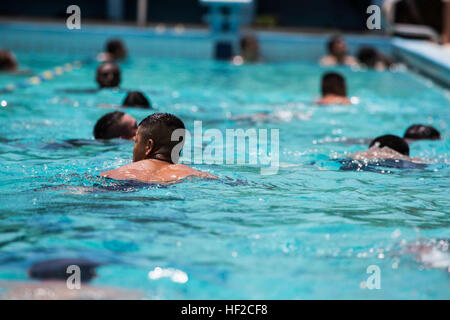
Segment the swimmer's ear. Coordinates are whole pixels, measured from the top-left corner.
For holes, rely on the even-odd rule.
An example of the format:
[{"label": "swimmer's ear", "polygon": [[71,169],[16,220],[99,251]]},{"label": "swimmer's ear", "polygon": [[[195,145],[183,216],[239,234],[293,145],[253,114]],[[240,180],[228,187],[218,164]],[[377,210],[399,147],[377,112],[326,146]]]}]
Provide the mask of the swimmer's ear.
[{"label": "swimmer's ear", "polygon": [[149,139],[147,142],[146,147],[146,149],[145,154],[147,158],[151,153],[154,148],[154,143],[153,139]]}]

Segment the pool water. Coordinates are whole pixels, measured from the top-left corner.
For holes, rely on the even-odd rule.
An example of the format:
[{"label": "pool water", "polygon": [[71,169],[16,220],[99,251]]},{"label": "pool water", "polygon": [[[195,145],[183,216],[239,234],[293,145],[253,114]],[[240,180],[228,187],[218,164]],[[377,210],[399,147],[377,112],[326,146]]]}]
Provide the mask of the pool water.
[{"label": "pool water", "polygon": [[[129,186],[99,178],[99,173],[131,162],[133,142],[115,141],[71,147],[64,141],[68,139],[93,139],[92,130],[96,120],[123,100],[126,91],[103,90],[96,93],[65,93],[65,89],[93,89],[96,63],[90,63],[50,80],[0,96],[8,104],[0,109],[0,280],[27,281],[26,269],[34,262],[55,258],[80,257],[103,263],[92,285],[137,290],[150,299],[450,299],[449,252],[443,251],[424,262],[407,249],[416,243],[431,243],[450,238],[449,225],[450,146],[449,141],[450,93],[423,78],[404,70],[393,72],[354,71],[346,68],[331,68],[346,75],[350,95],[359,98],[359,104],[348,106],[316,107],[311,102],[319,96],[319,83],[322,73],[330,69],[307,63],[272,63],[238,66],[211,61],[135,57],[122,64],[122,88],[144,91],[157,111],[175,113],[191,131],[195,120],[202,120],[203,129],[267,128],[280,130],[280,169],[276,175],[261,175],[259,166],[194,164],[195,168],[220,176],[217,181],[195,179],[168,186]],[[414,142],[410,146],[412,156],[424,159],[429,165],[425,168],[378,168],[371,171],[340,170],[340,159],[345,159],[347,153],[366,149],[368,139],[387,133],[402,135],[408,126],[415,123],[431,124],[441,131],[443,140]],[[21,66],[39,72],[85,57],[17,52]],[[370,275],[366,271],[373,264],[381,270],[381,289],[370,290],[363,287]],[[259,112],[285,115],[259,123],[232,120],[237,117]],[[24,76],[0,75],[0,87],[25,80]],[[128,113],[140,121],[151,112],[127,108]],[[295,113],[303,117],[289,117]]]}]

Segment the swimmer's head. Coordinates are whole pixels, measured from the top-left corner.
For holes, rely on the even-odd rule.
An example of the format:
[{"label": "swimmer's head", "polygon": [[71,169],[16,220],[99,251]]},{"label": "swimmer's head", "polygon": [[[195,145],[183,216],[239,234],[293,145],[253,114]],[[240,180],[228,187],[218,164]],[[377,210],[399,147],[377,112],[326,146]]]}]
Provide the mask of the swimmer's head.
[{"label": "swimmer's head", "polygon": [[433,127],[425,125],[417,124],[410,126],[406,131],[404,135],[404,139],[411,140],[438,140],[441,138],[440,133],[438,130]]},{"label": "swimmer's head", "polygon": [[254,36],[248,35],[243,37],[242,37],[240,41],[240,46],[241,54],[246,61],[255,61],[259,59],[259,44],[258,40]]},{"label": "swimmer's head", "polygon": [[397,152],[406,156],[409,156],[409,147],[407,142],[403,139],[397,136],[393,135],[385,135],[378,137],[371,142],[369,146],[369,148],[376,147],[380,148],[387,147]]},{"label": "swimmer's head", "polygon": [[151,105],[149,101],[144,95],[142,92],[136,91],[129,91],[127,95],[122,104],[123,106],[128,107],[142,108],[147,109],[151,109]]},{"label": "swimmer's head", "polygon": [[327,45],[328,53],[333,56],[340,58],[346,56],[348,52],[348,48],[346,43],[341,36],[334,36],[328,41]]},{"label": "swimmer's head", "polygon": [[8,72],[17,70],[18,66],[17,60],[12,52],[8,50],[0,50],[0,71],[8,71]]},{"label": "swimmer's head", "polygon": [[120,69],[117,65],[113,63],[108,62],[100,65],[97,69],[96,76],[96,80],[100,88],[105,88],[118,87],[120,83],[121,79],[121,73]]},{"label": "swimmer's head", "polygon": [[[136,136],[135,146],[133,150],[133,161],[135,162],[147,159],[157,159],[170,162],[171,163],[177,163],[182,147],[184,143],[185,127],[182,121],[176,116],[166,113],[155,113],[145,118],[139,125]],[[172,134],[174,134],[174,141],[172,141]],[[172,155],[173,149],[176,154]]]},{"label": "swimmer's head", "polygon": [[105,48],[107,53],[110,55],[113,60],[121,60],[126,58],[127,54],[127,50],[123,42],[119,39],[110,39],[106,44]]},{"label": "swimmer's head", "polygon": [[135,119],[129,115],[119,111],[116,111],[103,115],[97,122],[94,128],[94,135],[95,139],[110,139],[119,138],[129,140],[134,140],[136,135],[137,127],[137,123]]},{"label": "swimmer's head", "polygon": [[379,55],[376,49],[372,47],[363,47],[359,49],[357,56],[359,63],[367,67],[368,68],[375,68],[376,65],[379,60]]},{"label": "swimmer's head", "polygon": [[334,72],[331,72],[324,74],[322,78],[321,87],[322,96],[330,95],[330,94],[338,96],[345,97],[347,96],[347,89],[345,79],[341,74]]},{"label": "swimmer's head", "polygon": [[59,259],[47,260],[36,263],[31,266],[28,270],[28,275],[31,279],[44,280],[57,280],[66,281],[68,275],[67,271],[69,266],[74,265],[78,266],[80,269],[80,282],[87,282],[96,277],[96,273],[95,269],[101,264],[85,259],[70,258],[68,259]]}]

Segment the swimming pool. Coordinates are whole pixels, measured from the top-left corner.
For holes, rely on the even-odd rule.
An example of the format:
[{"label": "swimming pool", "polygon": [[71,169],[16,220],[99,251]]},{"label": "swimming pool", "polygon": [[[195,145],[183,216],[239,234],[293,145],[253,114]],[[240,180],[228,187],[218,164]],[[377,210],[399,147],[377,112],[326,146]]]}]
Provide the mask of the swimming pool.
[{"label": "swimming pool", "polygon": [[[122,67],[122,88],[142,90],[148,95],[157,111],[175,113],[192,130],[194,119],[203,121],[203,129],[263,128],[280,130],[280,169],[277,175],[262,176],[258,166],[218,165],[193,165],[221,177],[218,181],[195,180],[169,186],[109,188],[112,183],[98,177],[101,172],[130,162],[133,144],[125,141],[70,147],[65,139],[92,139],[92,128],[99,117],[113,109],[106,104],[119,105],[127,92],[106,90],[91,94],[64,93],[64,89],[94,88],[95,63],[86,64],[51,80],[0,96],[8,103],[0,109],[1,126],[0,139],[0,280],[27,281],[26,270],[33,262],[60,257],[83,257],[103,263],[92,285],[141,290],[148,299],[344,299],[448,299],[450,256],[445,252],[420,262],[407,248],[417,241],[429,243],[449,237],[449,213],[450,152],[448,123],[450,119],[448,92],[425,79],[407,71],[388,72],[354,71],[344,68],[330,68],[346,75],[350,95],[359,98],[360,102],[350,107],[316,107],[311,102],[318,96],[320,75],[327,70],[313,63],[281,62],[238,66],[208,60],[173,58],[169,59],[132,56]],[[344,159],[346,153],[365,149],[369,138],[388,133],[400,135],[413,123],[430,123],[441,131],[443,140],[411,143],[411,156],[426,159],[430,164],[424,169],[380,169],[374,172],[342,171],[336,159]],[[87,56],[81,54],[65,55],[46,53],[37,55],[24,51],[17,51],[21,66],[40,72]],[[379,266],[381,273],[381,290],[370,290],[362,288],[369,275],[365,272],[369,265]],[[265,122],[233,121],[234,117],[263,111],[284,115]],[[20,81],[25,77],[1,75],[0,86]],[[126,109],[139,121],[150,113],[144,110]],[[297,119],[293,114],[305,115]]]}]

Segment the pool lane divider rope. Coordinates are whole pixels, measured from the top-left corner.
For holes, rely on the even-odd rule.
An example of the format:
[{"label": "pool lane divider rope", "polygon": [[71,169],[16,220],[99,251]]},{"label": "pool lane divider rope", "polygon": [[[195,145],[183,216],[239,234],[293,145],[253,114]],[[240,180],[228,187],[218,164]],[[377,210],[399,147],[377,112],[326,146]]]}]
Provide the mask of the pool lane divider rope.
[{"label": "pool lane divider rope", "polygon": [[84,65],[90,63],[95,62],[95,59],[90,58],[82,61],[77,60],[69,63],[65,63],[65,64],[61,66],[57,66],[49,70],[45,70],[37,75],[30,77],[23,81],[18,82],[13,84],[6,85],[6,86],[0,89],[0,93],[10,93],[18,89],[29,87],[35,85],[41,84],[41,83],[46,81],[51,80],[56,77],[80,68]]}]

